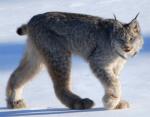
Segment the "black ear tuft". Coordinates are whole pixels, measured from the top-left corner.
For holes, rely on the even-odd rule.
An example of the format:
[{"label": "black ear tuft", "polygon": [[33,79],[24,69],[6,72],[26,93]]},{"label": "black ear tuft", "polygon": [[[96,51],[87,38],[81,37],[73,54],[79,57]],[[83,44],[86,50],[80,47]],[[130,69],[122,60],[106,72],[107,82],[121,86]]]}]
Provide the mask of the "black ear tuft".
[{"label": "black ear tuft", "polygon": [[138,15],[139,17],[139,13],[138,12],[136,16],[135,17],[135,19],[134,17],[130,23],[138,21],[137,20]]},{"label": "black ear tuft", "polygon": [[116,15],[114,14],[113,15],[116,22],[117,20]]}]

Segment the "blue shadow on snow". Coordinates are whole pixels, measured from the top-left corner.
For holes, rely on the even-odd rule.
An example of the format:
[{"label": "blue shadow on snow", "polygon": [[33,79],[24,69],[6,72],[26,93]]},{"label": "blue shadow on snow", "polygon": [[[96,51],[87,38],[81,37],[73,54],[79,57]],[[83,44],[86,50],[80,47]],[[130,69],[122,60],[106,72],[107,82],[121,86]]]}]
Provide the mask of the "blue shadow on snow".
[{"label": "blue shadow on snow", "polygon": [[25,116],[32,116],[39,115],[37,116],[41,115],[40,116],[48,115],[63,114],[76,113],[87,112],[85,113],[89,112],[104,111],[108,111],[103,108],[95,108],[83,110],[72,110],[65,108],[49,108],[47,109],[32,109],[18,110],[6,111],[8,110],[1,112],[0,113],[0,117],[10,117]]}]

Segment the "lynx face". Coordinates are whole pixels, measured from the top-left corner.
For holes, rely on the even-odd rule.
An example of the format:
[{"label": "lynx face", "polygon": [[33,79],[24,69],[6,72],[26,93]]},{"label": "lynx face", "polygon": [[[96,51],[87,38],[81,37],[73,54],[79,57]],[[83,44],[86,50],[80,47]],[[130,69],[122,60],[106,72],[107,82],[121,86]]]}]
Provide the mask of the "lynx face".
[{"label": "lynx face", "polygon": [[137,53],[141,48],[143,44],[143,39],[141,35],[139,23],[135,20],[131,21],[131,22],[127,24],[123,24],[119,22],[116,21],[116,23],[113,30],[112,39],[113,37],[112,41],[112,45],[116,52],[125,58],[136,55]]}]

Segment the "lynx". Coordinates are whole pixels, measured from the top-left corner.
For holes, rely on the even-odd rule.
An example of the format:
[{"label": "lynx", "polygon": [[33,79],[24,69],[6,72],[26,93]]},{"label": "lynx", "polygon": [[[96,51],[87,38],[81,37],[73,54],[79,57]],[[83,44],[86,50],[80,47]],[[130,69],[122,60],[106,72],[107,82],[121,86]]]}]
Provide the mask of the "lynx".
[{"label": "lynx", "polygon": [[58,98],[63,104],[71,109],[88,109],[93,107],[94,103],[91,99],[87,98],[82,98],[74,93],[70,89],[70,74],[71,58],[72,54],[76,54],[82,57],[88,62],[91,69],[103,86],[105,93],[102,99],[105,109],[123,109],[129,107],[129,102],[122,100],[121,93],[121,87],[120,82],[118,78],[121,70],[128,59],[138,53],[142,47],[143,43],[143,39],[141,33],[139,24],[137,20],[137,16],[128,23],[124,23],[117,20],[116,17],[113,19],[105,19],[100,17],[82,14],[73,13],[57,12],[48,12],[43,14],[39,14],[31,18],[31,19],[28,23],[23,25],[16,30],[19,35],[27,35],[27,44],[26,51],[23,58],[20,63],[16,70],[12,74],[8,82],[6,94],[7,96],[7,104],[8,108],[20,108],[27,107],[22,97],[23,88],[27,82],[29,82],[33,77],[40,69],[40,67],[43,63],[45,65],[52,79],[53,83],[54,90]]}]

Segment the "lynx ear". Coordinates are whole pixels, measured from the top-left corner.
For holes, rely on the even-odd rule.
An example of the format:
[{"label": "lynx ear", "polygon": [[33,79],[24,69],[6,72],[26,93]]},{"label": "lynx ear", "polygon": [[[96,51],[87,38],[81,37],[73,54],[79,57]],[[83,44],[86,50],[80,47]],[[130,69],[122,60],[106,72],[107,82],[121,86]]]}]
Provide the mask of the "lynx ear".
[{"label": "lynx ear", "polygon": [[137,19],[138,15],[139,17],[139,12],[135,17],[136,18],[132,19],[132,21],[128,24],[129,28],[134,30],[134,32],[137,32],[139,29],[139,25]]}]

